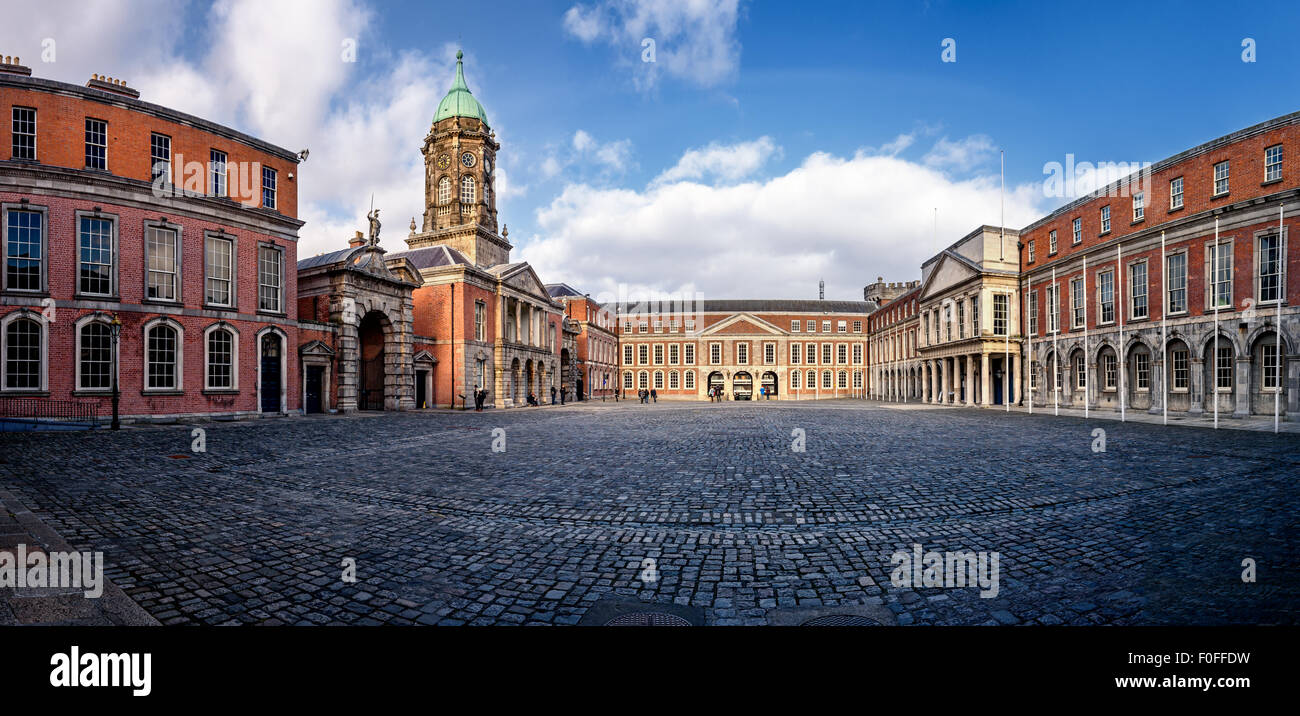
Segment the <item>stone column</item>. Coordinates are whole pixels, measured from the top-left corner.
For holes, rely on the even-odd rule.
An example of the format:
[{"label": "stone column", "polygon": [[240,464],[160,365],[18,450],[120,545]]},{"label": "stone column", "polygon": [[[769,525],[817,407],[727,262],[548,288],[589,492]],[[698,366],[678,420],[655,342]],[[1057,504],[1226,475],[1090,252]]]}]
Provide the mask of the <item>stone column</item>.
[{"label": "stone column", "polygon": [[1147,412],[1154,415],[1163,414],[1163,409],[1165,373],[1164,363],[1159,353],[1152,352],[1150,371],[1151,378],[1149,386],[1150,394],[1150,406]]},{"label": "stone column", "polygon": [[1235,361],[1234,372],[1235,405],[1232,417],[1237,418],[1246,418],[1250,413],[1250,365],[1251,359],[1249,354],[1244,356],[1238,356]]},{"label": "stone column", "polygon": [[965,404],[971,407],[975,407],[975,379],[974,354],[967,354],[964,358],[966,366],[966,397]]},{"label": "stone column", "polygon": [[1300,413],[1300,355],[1292,353],[1282,355],[1283,365],[1279,365],[1280,377],[1286,382],[1283,384],[1285,392],[1284,407],[1288,417]]},{"label": "stone column", "polygon": [[1188,414],[1194,416],[1200,416],[1205,412],[1204,406],[1206,391],[1204,371],[1205,362],[1200,356],[1189,355],[1189,377],[1190,385]]},{"label": "stone column", "polygon": [[949,375],[948,358],[940,358],[940,385],[939,404],[946,404],[949,390],[950,380]]},{"label": "stone column", "polygon": [[988,352],[982,352],[980,368],[981,372],[980,382],[981,380],[980,391],[981,405],[986,407],[991,405],[990,359]]},{"label": "stone column", "polygon": [[1009,367],[1017,378],[1012,383],[1012,404],[1020,404],[1022,396],[1021,393],[1021,386],[1024,379],[1024,370],[1016,356],[1009,361]]}]

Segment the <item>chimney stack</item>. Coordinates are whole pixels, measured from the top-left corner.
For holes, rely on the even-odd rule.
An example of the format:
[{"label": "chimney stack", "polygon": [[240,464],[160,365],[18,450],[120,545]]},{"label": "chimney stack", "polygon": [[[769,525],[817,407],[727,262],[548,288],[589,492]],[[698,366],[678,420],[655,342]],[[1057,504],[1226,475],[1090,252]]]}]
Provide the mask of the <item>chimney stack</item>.
[{"label": "chimney stack", "polygon": [[127,86],[126,82],[123,80],[96,74],[93,74],[90,80],[88,80],[85,87],[94,89],[135,99],[139,97],[140,92]]},{"label": "chimney stack", "polygon": [[366,239],[361,231],[357,230],[355,233],[354,237],[349,240],[349,247],[352,248],[360,247],[366,243]]}]

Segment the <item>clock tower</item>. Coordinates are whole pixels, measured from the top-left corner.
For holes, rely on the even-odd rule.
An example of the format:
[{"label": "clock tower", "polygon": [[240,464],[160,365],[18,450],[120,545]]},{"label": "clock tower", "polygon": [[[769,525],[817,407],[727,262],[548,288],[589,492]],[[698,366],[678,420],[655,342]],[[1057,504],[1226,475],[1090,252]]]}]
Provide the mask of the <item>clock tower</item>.
[{"label": "clock tower", "polygon": [[510,243],[498,233],[495,188],[496,156],[500,146],[490,128],[484,109],[472,95],[465,81],[463,67],[463,53],[458,50],[455,78],[451,88],[437,107],[429,134],[425,137],[422,148],[425,170],[425,207],[422,226],[418,233],[413,230],[406,242],[411,249],[442,244],[456,249],[477,265],[487,267],[509,262]]}]

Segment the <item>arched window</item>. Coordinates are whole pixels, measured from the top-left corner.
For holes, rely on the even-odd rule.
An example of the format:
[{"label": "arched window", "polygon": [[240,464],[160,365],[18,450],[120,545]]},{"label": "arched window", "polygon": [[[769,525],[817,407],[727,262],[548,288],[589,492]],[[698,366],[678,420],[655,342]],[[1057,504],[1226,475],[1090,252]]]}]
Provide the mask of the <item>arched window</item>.
[{"label": "arched window", "polygon": [[149,390],[174,390],[180,388],[180,352],[178,348],[181,344],[179,331],[171,325],[163,322],[156,322],[145,329],[145,359],[146,367],[145,388]]},{"label": "arched window", "polygon": [[679,375],[677,371],[671,371],[668,375],[668,388],[675,390],[679,388]]},{"label": "arched window", "polygon": [[237,388],[237,341],[234,332],[228,328],[218,325],[208,330],[205,342],[205,388],[217,390],[233,390]]},{"label": "arched window", "polygon": [[111,388],[110,375],[112,359],[111,330],[109,324],[100,320],[90,320],[78,328],[78,341],[77,388],[81,390],[106,390]]},{"label": "arched window", "polygon": [[11,321],[5,326],[4,337],[4,388],[15,390],[39,390],[43,388],[42,373],[42,326],[35,320],[28,318],[18,318]]},{"label": "arched window", "polygon": [[816,375],[815,371],[809,370],[806,374],[806,380],[805,387],[808,389],[814,389],[816,386]]},{"label": "arched window", "polygon": [[684,374],[684,388],[688,390],[695,390],[695,375],[693,371],[686,371]]},{"label": "arched window", "polygon": [[461,203],[474,203],[476,194],[475,189],[475,182],[473,177],[469,176],[463,176],[461,180],[460,195],[460,199]]},{"label": "arched window", "polygon": [[832,388],[832,372],[829,370],[824,370],[822,376],[822,388],[827,389]]},{"label": "arched window", "polygon": [[801,386],[801,373],[798,371],[793,371],[790,375],[791,386],[790,387],[794,389],[799,389]]},{"label": "arched window", "polygon": [[654,380],[653,385],[656,390],[660,390],[664,388],[664,375],[663,371],[655,371],[653,376]]},{"label": "arched window", "polygon": [[444,176],[439,179],[437,187],[437,204],[441,205],[450,201],[451,195],[451,182],[449,177]]},{"label": "arched window", "polygon": [[847,376],[846,371],[840,370],[837,375],[837,388],[843,389],[848,387],[847,382]]}]

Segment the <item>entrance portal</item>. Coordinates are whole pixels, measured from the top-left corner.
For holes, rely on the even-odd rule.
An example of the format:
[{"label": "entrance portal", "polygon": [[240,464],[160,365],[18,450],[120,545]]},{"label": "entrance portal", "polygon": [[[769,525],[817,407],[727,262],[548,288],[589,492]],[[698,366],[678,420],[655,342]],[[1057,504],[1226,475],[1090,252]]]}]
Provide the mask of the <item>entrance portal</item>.
[{"label": "entrance portal", "polygon": [[261,340],[261,373],[260,378],[261,412],[270,413],[280,412],[281,406],[281,385],[282,343],[278,335],[268,332]]},{"label": "entrance portal", "polygon": [[358,330],[359,352],[359,367],[358,384],[359,394],[358,407],[362,410],[381,410],[385,409],[384,394],[385,375],[384,370],[384,320],[381,313],[371,312],[364,317]]}]

